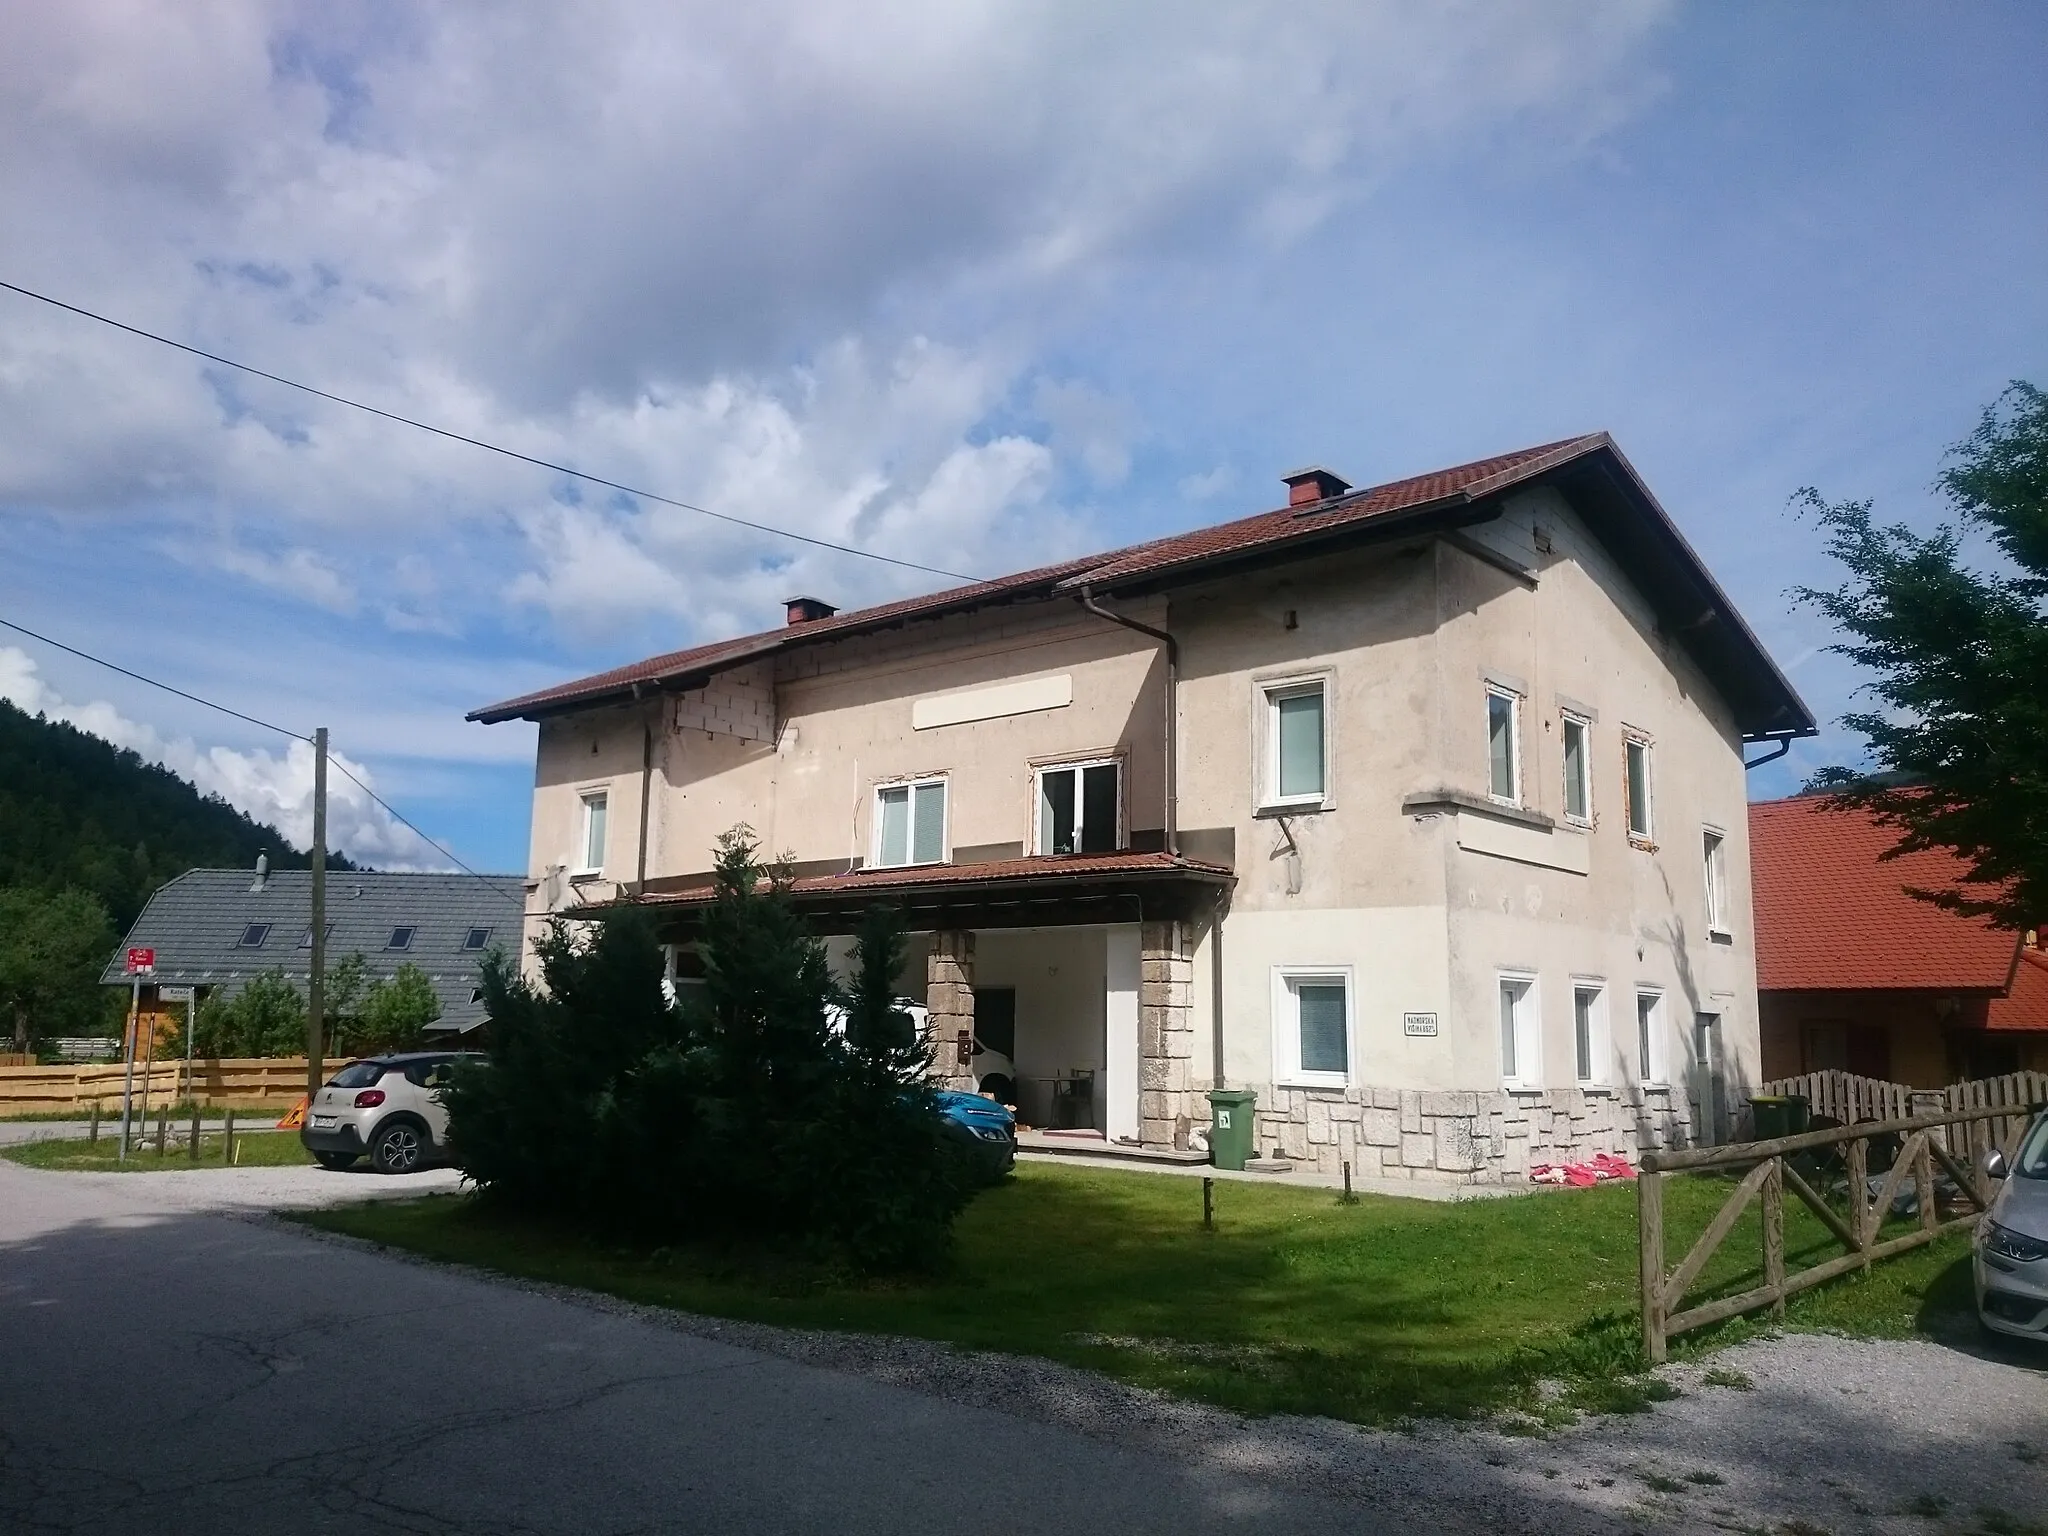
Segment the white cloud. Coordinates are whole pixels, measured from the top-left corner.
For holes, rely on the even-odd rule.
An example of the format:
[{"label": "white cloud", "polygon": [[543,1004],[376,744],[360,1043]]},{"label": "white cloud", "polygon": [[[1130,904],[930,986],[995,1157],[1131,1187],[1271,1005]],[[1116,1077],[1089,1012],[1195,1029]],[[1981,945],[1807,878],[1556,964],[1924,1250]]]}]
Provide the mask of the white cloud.
[{"label": "white cloud", "polygon": [[[17,647],[0,647],[0,695],[24,711],[67,723],[165,767],[260,822],[275,826],[297,850],[312,843],[314,754],[311,743],[292,740],[281,756],[267,751],[201,746],[188,738],[164,737],[154,727],[130,719],[105,700],[72,705],[41,679],[34,660]],[[328,802],[329,845],[359,861],[384,869],[448,869],[447,859],[377,804],[364,786],[374,786],[375,778],[364,765],[331,751]]]},{"label": "white cloud", "polygon": [[[32,286],[448,427],[745,516],[977,573],[1030,564],[1097,538],[1073,482],[1117,486],[1148,423],[1045,361],[1102,286],[1136,262],[1282,245],[1417,158],[1481,142],[1583,144],[1639,100],[1635,61],[1664,0],[1502,8],[1485,3],[1040,6],[937,0],[784,0],[741,7],[625,0],[397,10],[231,0],[159,8],[82,0],[0,11],[0,268]],[[408,633],[496,622],[502,597],[586,636],[621,611],[669,615],[700,634],[753,626],[792,582],[849,602],[928,583],[737,532],[671,508],[623,506],[585,488],[572,503],[544,473],[242,378],[0,295],[0,507],[130,519],[259,586],[335,612],[359,608]]]},{"label": "white cloud", "polygon": [[1177,482],[1177,490],[1182,497],[1195,501],[1204,501],[1220,495],[1234,485],[1236,478],[1233,470],[1228,465],[1217,465],[1206,471],[1185,476]]},{"label": "white cloud", "polygon": [[245,547],[224,544],[213,556],[219,567],[264,586],[333,611],[346,612],[355,608],[355,595],[346,580],[321,556],[308,548],[291,549],[280,555],[270,555]]}]

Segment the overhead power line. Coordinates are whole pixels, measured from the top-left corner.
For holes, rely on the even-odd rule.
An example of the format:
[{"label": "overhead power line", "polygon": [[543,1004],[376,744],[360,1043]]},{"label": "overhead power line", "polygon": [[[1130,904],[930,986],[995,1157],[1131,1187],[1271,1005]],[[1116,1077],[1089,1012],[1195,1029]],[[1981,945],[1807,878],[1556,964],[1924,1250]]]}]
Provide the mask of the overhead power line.
[{"label": "overhead power line", "polygon": [[[99,657],[0,616],[0,626],[85,661],[164,692],[244,722],[297,741],[314,744],[314,737],[251,715]],[[329,762],[398,822],[470,877],[505,886],[505,879],[480,873],[404,815],[349,769],[338,757],[330,756]]]},{"label": "overhead power line", "polygon": [[313,737],[252,716],[83,651],[4,618],[0,618],[0,627],[4,627],[61,651],[162,691],[264,729],[311,744]]},{"label": "overhead power line", "polygon": [[200,358],[347,407],[572,478],[772,536],[836,552],[959,581],[972,582],[980,578],[754,521],[628,485],[330,392],[179,341],[9,282],[0,281],[1,289]]}]

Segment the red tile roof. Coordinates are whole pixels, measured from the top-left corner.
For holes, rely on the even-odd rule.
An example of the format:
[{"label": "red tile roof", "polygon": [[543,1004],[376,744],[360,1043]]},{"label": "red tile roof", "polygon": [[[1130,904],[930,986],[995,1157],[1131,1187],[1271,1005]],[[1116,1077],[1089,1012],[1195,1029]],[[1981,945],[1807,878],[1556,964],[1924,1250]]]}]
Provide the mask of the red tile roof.
[{"label": "red tile roof", "polygon": [[[1228,868],[1158,852],[1123,852],[1115,853],[1029,857],[972,864],[943,864],[898,868],[866,868],[843,874],[808,876],[792,882],[791,891],[799,896],[875,893],[913,890],[938,886],[1051,885],[1104,877],[1177,876],[1212,882],[1229,882],[1233,877]],[[712,898],[709,884],[680,891],[648,894],[643,905],[702,905]]]},{"label": "red tile roof", "polygon": [[1836,809],[1826,796],[1804,796],[1749,806],[1758,980],[1763,991],[1917,989],[1999,993],[2012,978],[2019,936],[1912,897],[1905,888],[1958,889],[1965,869],[1955,856],[1936,850],[1882,860],[1899,835],[1861,811]]},{"label": "red tile roof", "polygon": [[1986,1030],[2020,1032],[2048,1032],[2048,955],[2037,949],[2022,948],[2008,993],[1989,1002],[1985,1026]]},{"label": "red tile roof", "polygon": [[1604,432],[1549,443],[1403,480],[994,579],[669,653],[471,711],[469,719],[486,723],[626,701],[646,689],[693,689],[717,671],[797,648],[999,603],[1046,600],[1097,588],[1104,594],[1184,579],[1235,561],[1299,558],[1379,524],[1375,532],[1442,531],[1492,515],[1477,504],[1548,476],[1569,477],[1575,504],[1628,573],[1685,637],[1686,644],[1734,709],[1747,740],[1812,734],[1813,717],[1632,467]]},{"label": "red tile roof", "polygon": [[1016,601],[1169,573],[1226,556],[1268,548],[1279,551],[1364,522],[1457,499],[1472,501],[1612,444],[1605,433],[1562,440],[1297,507],[1283,508],[1220,525],[951,589],[669,653],[473,710],[468,719],[489,723],[630,694],[634,684],[672,684],[688,675],[721,669],[786,649],[1003,601]]}]

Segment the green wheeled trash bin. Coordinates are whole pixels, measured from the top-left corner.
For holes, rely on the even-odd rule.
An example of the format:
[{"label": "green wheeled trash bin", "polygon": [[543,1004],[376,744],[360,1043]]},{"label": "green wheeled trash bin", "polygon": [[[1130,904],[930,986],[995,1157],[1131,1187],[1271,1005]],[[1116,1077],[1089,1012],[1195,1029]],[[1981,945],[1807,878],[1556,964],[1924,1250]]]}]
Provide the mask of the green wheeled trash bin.
[{"label": "green wheeled trash bin", "polygon": [[1212,1165],[1221,1170],[1243,1171],[1254,1147],[1256,1091],[1251,1090],[1214,1089],[1207,1094],[1212,1113],[1209,1141]]}]

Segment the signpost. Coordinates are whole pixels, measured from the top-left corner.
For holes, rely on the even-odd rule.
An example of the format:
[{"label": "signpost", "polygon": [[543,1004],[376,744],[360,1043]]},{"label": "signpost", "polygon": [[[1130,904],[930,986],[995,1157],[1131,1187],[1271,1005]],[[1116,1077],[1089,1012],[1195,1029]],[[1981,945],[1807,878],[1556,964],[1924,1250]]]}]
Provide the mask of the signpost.
[{"label": "signpost", "polygon": [[1410,1037],[1433,1037],[1439,1035],[1438,1014],[1431,1012],[1408,1012],[1403,1015],[1404,1035]]},{"label": "signpost", "polygon": [[126,952],[126,968],[131,980],[131,1005],[126,1033],[124,1082],[119,1159],[125,1161],[130,1143],[132,1098],[137,1035],[140,1020],[139,1003],[140,988],[144,977],[154,973],[155,950],[148,947],[129,947]]}]

